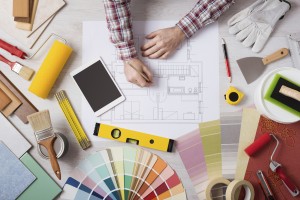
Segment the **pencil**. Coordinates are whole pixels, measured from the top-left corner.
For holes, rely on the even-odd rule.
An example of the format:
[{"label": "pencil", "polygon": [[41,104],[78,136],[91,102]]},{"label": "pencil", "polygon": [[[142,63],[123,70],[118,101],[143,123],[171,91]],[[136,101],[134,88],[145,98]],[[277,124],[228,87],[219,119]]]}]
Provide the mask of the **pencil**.
[{"label": "pencil", "polygon": [[232,80],[231,74],[230,67],[230,66],[229,64],[227,50],[225,41],[222,37],[222,45],[223,51],[225,62],[227,74],[230,84]]},{"label": "pencil", "polygon": [[132,68],[144,78],[147,82],[151,82],[149,78],[142,72],[141,72],[132,65],[131,64],[130,62],[127,62],[131,68]]}]

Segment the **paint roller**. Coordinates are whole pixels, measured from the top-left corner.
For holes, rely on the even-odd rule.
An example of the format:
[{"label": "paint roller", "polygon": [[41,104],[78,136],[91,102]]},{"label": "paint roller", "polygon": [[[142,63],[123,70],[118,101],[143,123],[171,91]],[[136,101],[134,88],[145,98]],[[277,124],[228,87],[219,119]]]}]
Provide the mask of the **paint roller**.
[{"label": "paint roller", "polygon": [[261,136],[255,141],[244,150],[250,158],[252,156],[258,151],[264,147],[272,140],[272,138],[271,134],[266,133]]},{"label": "paint roller", "polygon": [[290,180],[284,171],[282,165],[274,160],[273,161],[273,157],[280,143],[276,136],[273,134],[265,133],[262,135],[244,150],[250,157],[263,148],[273,139],[276,141],[276,146],[273,151],[270,158],[270,166],[269,164],[270,169],[278,175],[287,189],[293,197],[299,195],[299,191],[295,184]]},{"label": "paint roller", "polygon": [[47,98],[54,84],[72,52],[72,48],[68,45],[66,40],[55,34],[51,34],[49,37],[42,45],[32,57],[39,51],[52,36],[58,37],[61,40],[55,40],[48,53],[35,76],[29,88],[29,91],[38,96],[44,99]]}]

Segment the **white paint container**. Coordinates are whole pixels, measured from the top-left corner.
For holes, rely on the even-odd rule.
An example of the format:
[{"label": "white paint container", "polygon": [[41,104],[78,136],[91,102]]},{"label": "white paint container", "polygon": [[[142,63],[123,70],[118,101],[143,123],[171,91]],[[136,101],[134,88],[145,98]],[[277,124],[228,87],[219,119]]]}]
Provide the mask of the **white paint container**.
[{"label": "white paint container", "polygon": [[294,115],[291,113],[268,101],[264,99],[264,97],[271,84],[271,83],[274,78],[276,74],[279,74],[294,82],[299,82],[300,78],[300,70],[299,70],[295,68],[287,67],[283,67],[285,68],[280,68],[272,71],[265,75],[262,80],[259,84],[255,91],[254,96],[254,102],[257,109],[262,115],[274,121],[285,124],[288,124],[296,122],[300,120],[298,116]]},{"label": "white paint container", "polygon": [[[63,157],[68,150],[68,141],[66,137],[63,134],[55,132],[57,133],[54,134],[58,137],[57,138],[54,142],[54,149],[56,153],[57,156],[55,157],[59,158]],[[48,153],[46,149],[41,145],[38,144],[37,146],[37,150],[40,156],[45,159],[49,159]]]}]

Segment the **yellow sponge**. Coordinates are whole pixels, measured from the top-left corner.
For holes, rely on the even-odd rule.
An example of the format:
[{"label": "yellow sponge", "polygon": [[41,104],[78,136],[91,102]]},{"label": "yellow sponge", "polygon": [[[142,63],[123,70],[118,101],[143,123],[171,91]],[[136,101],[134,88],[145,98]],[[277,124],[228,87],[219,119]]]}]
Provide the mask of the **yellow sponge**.
[{"label": "yellow sponge", "polygon": [[52,88],[61,71],[68,59],[71,54],[72,50],[72,48],[65,44],[57,40],[55,40],[52,46],[42,64],[40,68],[36,74],[29,88],[29,91],[38,96],[44,99],[48,97],[48,95]]}]

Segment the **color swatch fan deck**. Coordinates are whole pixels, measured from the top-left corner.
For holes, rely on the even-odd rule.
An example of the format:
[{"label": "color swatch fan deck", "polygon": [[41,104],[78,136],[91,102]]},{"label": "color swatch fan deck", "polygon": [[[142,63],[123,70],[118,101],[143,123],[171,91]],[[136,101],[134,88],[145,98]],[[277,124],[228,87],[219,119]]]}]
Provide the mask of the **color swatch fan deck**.
[{"label": "color swatch fan deck", "polygon": [[95,200],[103,199],[108,200],[137,200],[141,199],[150,200],[158,200],[163,199],[186,200],[186,194],[183,186],[176,172],[163,160],[158,156],[148,151],[139,148],[125,147],[115,147],[96,152],[85,159],[76,167],[67,180],[64,186],[64,191],[61,196],[61,199],[71,199],[82,200],[86,199]]}]

